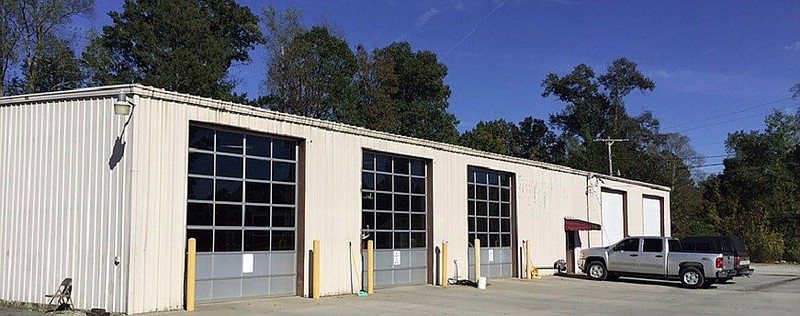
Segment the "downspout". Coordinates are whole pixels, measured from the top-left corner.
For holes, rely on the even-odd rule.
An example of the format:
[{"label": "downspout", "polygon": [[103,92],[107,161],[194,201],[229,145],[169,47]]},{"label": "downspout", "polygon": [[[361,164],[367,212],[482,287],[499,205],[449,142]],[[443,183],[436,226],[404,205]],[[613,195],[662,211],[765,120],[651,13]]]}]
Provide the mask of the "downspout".
[{"label": "downspout", "polygon": [[[587,215],[585,220],[590,221],[590,209],[589,205],[590,201],[591,179],[593,176],[594,178],[594,173],[590,172],[587,174],[586,183],[586,209]],[[591,242],[591,234],[588,230],[587,233],[587,245],[592,245]]]}]

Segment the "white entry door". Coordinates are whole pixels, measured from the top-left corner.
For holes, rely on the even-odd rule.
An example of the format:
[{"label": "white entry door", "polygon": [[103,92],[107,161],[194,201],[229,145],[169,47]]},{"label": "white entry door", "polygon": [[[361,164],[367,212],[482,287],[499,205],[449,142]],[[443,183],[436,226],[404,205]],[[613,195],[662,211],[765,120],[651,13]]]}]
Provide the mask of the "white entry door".
[{"label": "white entry door", "polygon": [[643,197],[643,231],[645,236],[662,236],[662,202],[661,198],[649,197]]},{"label": "white entry door", "polygon": [[624,238],[624,193],[602,191],[602,218],[601,229],[603,237],[603,246],[607,246],[618,242]]}]

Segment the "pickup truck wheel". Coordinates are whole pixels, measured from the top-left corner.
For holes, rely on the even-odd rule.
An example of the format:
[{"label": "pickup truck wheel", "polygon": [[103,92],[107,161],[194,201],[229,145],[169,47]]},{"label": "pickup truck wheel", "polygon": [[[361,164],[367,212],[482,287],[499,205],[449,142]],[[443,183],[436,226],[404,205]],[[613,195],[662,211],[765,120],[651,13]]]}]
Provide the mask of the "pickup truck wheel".
[{"label": "pickup truck wheel", "polygon": [[586,271],[589,278],[595,280],[605,280],[608,274],[605,267],[603,263],[598,261],[592,261],[588,266]]},{"label": "pickup truck wheel", "polygon": [[705,283],[705,278],[698,268],[692,267],[687,267],[682,269],[680,273],[680,277],[682,285],[686,287],[695,289],[700,287]]}]

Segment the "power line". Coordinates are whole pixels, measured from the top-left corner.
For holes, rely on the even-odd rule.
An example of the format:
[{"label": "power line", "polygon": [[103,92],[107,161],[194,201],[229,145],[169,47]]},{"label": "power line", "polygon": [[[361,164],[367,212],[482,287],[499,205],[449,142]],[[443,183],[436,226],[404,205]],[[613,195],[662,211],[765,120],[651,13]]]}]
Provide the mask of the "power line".
[{"label": "power line", "polygon": [[779,103],[785,101],[790,100],[792,97],[788,97],[781,99],[759,104],[735,111],[714,116],[710,118],[700,119],[695,120],[683,123],[665,126],[661,128],[667,130],[683,126],[690,125],[697,123],[708,121],[712,121],[717,120],[724,117],[731,116],[742,113],[765,106]]},{"label": "power line", "polygon": [[[763,169],[772,165],[779,165],[787,167],[792,166],[798,166],[798,162],[790,161],[775,161],[777,162],[772,162],[766,165],[739,165],[734,168],[736,170],[744,169],[749,170]],[[721,166],[725,164],[721,162],[722,163],[714,163],[695,166],[686,166],[685,169],[700,168],[710,167],[717,166]]]},{"label": "power line", "polygon": [[766,112],[760,112],[756,114],[743,117],[735,118],[736,119],[725,120],[713,123],[698,126],[675,131],[677,133],[681,133],[705,128],[724,124],[743,120],[748,119],[755,117],[764,116],[775,110],[773,109]]},{"label": "power line", "polygon": [[[691,159],[698,159],[719,158],[723,158],[733,157],[732,155],[726,154],[720,154],[720,155],[698,156],[679,157],[675,156],[678,158],[682,160]],[[630,157],[619,157],[621,158],[616,158],[617,161],[633,161],[640,160],[640,158]]]}]

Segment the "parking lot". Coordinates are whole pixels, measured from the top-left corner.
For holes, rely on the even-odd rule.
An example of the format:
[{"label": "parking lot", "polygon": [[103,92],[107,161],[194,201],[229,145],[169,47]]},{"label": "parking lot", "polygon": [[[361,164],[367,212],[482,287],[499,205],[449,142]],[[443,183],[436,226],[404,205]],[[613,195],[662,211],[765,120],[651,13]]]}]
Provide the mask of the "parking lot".
[{"label": "parking lot", "polygon": [[[692,290],[681,288],[678,282],[626,279],[613,282],[598,282],[587,280],[580,276],[571,277],[551,276],[536,280],[490,280],[488,288],[483,290],[465,286],[450,286],[446,289],[430,286],[413,286],[379,290],[369,297],[359,298],[354,295],[323,298],[317,301],[297,297],[230,303],[205,304],[198,307],[196,315],[321,315],[399,315],[461,315],[494,314],[517,315],[525,314],[560,315],[584,314],[627,315],[653,314],[658,315],[732,315],[732,313],[748,315],[797,315],[800,311],[800,265],[754,265],[757,274],[751,278],[736,278],[731,284],[717,285],[707,290]],[[171,312],[163,315],[177,315],[181,312]]]},{"label": "parking lot", "polygon": [[[757,273],[751,278],[737,278],[730,284],[715,285],[708,290],[692,290],[681,288],[678,282],[631,279],[622,279],[612,282],[599,282],[587,280],[581,276],[550,276],[537,280],[520,280],[514,279],[490,280],[487,290],[479,290],[472,287],[451,285],[446,289],[430,286],[412,286],[378,290],[375,294],[368,297],[349,295],[322,298],[318,300],[295,297],[266,299],[197,305],[196,316],[259,315],[450,315],[466,315],[489,314],[519,315],[524,314],[557,315],[589,314],[594,315],[685,315],[797,315],[800,311],[800,265],[753,265]],[[187,315],[186,311],[174,311],[155,315]],[[17,315],[11,310],[0,311],[0,315]]]}]

